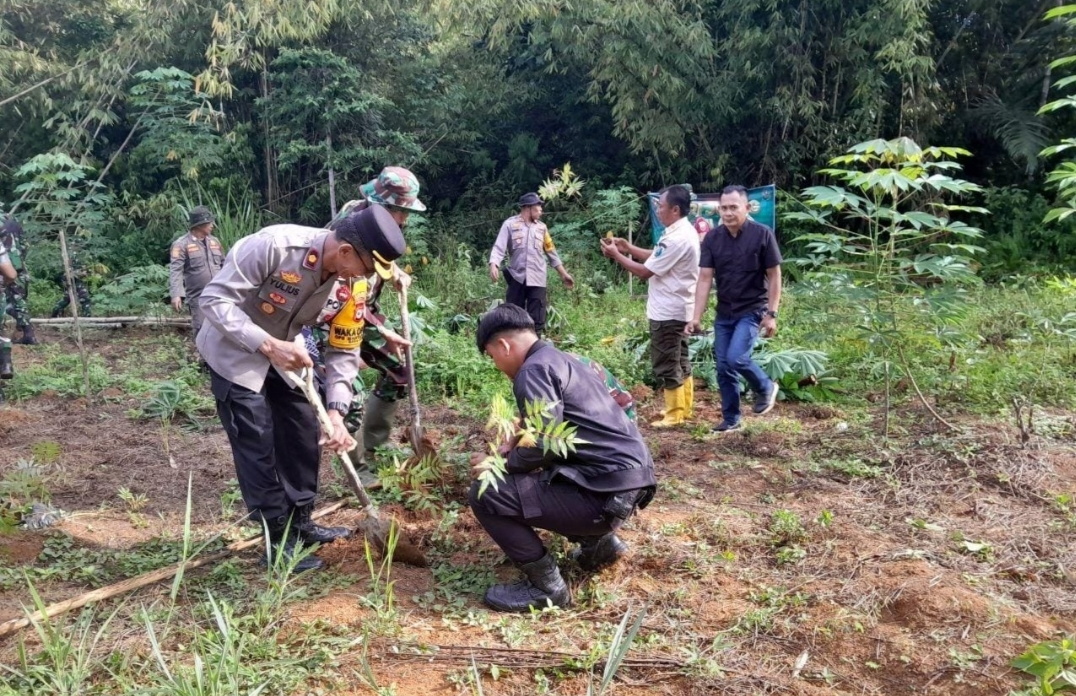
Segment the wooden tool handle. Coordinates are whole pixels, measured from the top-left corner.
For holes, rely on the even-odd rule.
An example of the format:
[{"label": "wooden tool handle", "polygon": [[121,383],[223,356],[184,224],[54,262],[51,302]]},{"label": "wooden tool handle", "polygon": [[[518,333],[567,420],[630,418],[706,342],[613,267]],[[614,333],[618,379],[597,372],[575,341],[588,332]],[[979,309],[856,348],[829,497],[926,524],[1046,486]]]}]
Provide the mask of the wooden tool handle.
[{"label": "wooden tool handle", "polygon": [[[305,368],[305,378],[291,371],[285,371],[285,377],[300,388],[313,408],[322,427],[331,435],[335,428],[324,407],[321,398],[313,384],[313,369]],[[378,510],[369,497],[359,477],[347,452],[337,453],[343,463],[345,472],[352,490],[364,508],[364,512],[372,518],[379,519]]]},{"label": "wooden tool handle", "polygon": [[[408,380],[409,398],[412,411],[411,443],[414,454],[418,456],[420,451],[422,438],[422,429],[413,358],[413,347],[409,345],[405,349],[405,366]],[[406,286],[401,284],[399,291],[399,299],[403,336],[406,341],[411,342],[410,322]]]}]

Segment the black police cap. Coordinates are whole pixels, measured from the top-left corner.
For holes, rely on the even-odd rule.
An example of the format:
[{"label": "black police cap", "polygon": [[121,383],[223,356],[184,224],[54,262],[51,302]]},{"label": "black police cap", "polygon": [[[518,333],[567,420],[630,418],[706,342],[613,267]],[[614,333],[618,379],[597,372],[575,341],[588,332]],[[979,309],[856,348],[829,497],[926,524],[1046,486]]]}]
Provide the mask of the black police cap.
[{"label": "black police cap", "polygon": [[405,253],[406,245],[401,229],[391,215],[383,206],[372,204],[363,209],[353,213],[335,223],[333,228],[339,240],[354,246],[358,245],[370,252],[373,256],[378,267],[376,272],[383,277],[391,277],[391,263]]}]

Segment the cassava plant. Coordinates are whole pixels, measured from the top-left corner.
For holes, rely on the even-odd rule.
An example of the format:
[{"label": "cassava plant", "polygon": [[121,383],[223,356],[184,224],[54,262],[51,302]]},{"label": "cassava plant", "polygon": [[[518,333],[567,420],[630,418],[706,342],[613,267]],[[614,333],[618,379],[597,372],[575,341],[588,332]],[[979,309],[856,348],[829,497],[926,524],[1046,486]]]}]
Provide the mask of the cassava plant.
[{"label": "cassava plant", "polygon": [[486,428],[493,433],[493,442],[489,444],[490,454],[477,465],[479,486],[478,496],[481,497],[490,485],[497,491],[499,483],[504,481],[507,470],[506,453],[513,447],[541,447],[543,453],[564,457],[573,452],[578,444],[587,444],[584,440],[576,437],[576,428],[560,417],[561,410],[559,402],[532,401],[527,403],[525,417],[521,420],[503,396],[495,395],[492,399],[490,413]]},{"label": "cassava plant", "polygon": [[[1049,157],[1067,152],[1070,158],[1060,163],[1047,177],[1047,181],[1056,187],[1059,197],[1059,205],[1049,211],[1043,222],[1062,221],[1076,213],[1076,161],[1071,156],[1076,144],[1076,137],[1063,138],[1058,144],[1045,148],[1039,155],[1043,157]],[[1076,4],[1063,4],[1048,11],[1044,18],[1062,23],[1070,30],[1076,27]],[[1039,111],[1040,115],[1064,109],[1076,109],[1076,95],[1068,94],[1044,104]],[[1049,71],[1069,67],[1076,63],[1076,53],[1055,59],[1049,66]],[[1068,75],[1052,83],[1052,88],[1056,90],[1069,90],[1076,81],[1076,75]]]},{"label": "cassava plant", "polygon": [[891,366],[898,367],[930,413],[949,428],[953,427],[929,404],[916,379],[904,349],[914,332],[921,335],[923,325],[930,326],[942,341],[967,309],[966,288],[977,281],[972,258],[983,249],[971,243],[982,235],[979,229],[952,218],[953,213],[986,213],[986,209],[947,203],[944,198],[979,192],[980,186],[952,176],[961,166],[951,159],[971,153],[957,147],[921,147],[908,138],[862,142],[834,160],[819,173],[836,180],[836,184],[810,187],[803,191],[804,211],[789,214],[787,218],[815,225],[819,231],[801,235],[796,241],[805,242],[810,256],[797,261],[809,268],[809,276],[845,299],[844,308],[862,332],[866,348],[886,380],[886,432],[888,436]]}]

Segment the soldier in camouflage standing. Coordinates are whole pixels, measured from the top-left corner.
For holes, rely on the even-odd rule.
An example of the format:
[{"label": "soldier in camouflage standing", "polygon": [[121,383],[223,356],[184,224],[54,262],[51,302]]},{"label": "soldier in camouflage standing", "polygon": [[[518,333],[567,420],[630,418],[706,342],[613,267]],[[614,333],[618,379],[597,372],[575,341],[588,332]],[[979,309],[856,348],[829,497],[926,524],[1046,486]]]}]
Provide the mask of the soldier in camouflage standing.
[{"label": "soldier in camouflage standing", "polygon": [[[364,485],[376,487],[380,484],[370,468],[376,448],[384,445],[389,439],[394,418],[400,402],[406,396],[408,384],[407,371],[399,353],[390,348],[390,344],[398,345],[402,339],[385,324],[386,319],[379,311],[379,300],[384,284],[379,277],[374,277],[370,285],[366,309],[366,321],[360,355],[364,363],[380,373],[377,383],[363,405],[361,414],[349,419],[350,423],[361,419],[361,427],[354,435],[358,444],[351,455]],[[405,228],[411,212],[424,212],[427,207],[417,198],[421,187],[413,172],[400,167],[389,166],[384,168],[377,178],[361,186],[362,199],[346,203],[335,220],[340,220],[352,212],[363,209],[372,203],[385,207],[401,229]],[[410,276],[393,263],[394,284],[408,286],[411,282]]]},{"label": "soldier in camouflage standing", "polygon": [[[9,338],[0,336],[0,380],[12,379],[14,375],[12,360],[12,344]],[[0,239],[0,285],[7,286],[16,282],[17,273],[9,258],[8,251],[2,239]],[[0,403],[4,403],[5,399],[2,387],[0,387]]]},{"label": "soldier in camouflage standing", "polygon": [[15,320],[17,329],[22,333],[17,342],[22,344],[33,345],[37,343],[27,304],[29,281],[29,276],[26,266],[27,249],[21,224],[12,216],[8,216],[0,229],[0,242],[6,247],[11,262],[16,271],[17,281],[7,285],[5,295],[6,312]]},{"label": "soldier in camouflage standing", "polygon": [[189,212],[189,232],[173,242],[170,253],[170,289],[171,303],[175,312],[180,313],[185,298],[192,320],[193,336],[197,335],[204,321],[199,302],[203,289],[222,267],[224,258],[224,250],[219,240],[212,236],[216,219],[206,206],[197,206]]}]

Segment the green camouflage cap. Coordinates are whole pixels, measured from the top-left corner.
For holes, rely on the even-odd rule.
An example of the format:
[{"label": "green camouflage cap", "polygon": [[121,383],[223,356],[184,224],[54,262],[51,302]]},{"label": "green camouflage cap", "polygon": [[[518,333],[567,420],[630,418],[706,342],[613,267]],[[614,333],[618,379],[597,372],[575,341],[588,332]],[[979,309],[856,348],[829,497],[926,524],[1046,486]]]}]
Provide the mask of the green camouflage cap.
[{"label": "green camouflage cap", "polygon": [[384,168],[377,178],[368,182],[360,187],[360,192],[367,200],[381,205],[394,207],[415,212],[426,212],[426,207],[418,198],[420,187],[418,180],[412,172],[402,167],[389,166]]}]

